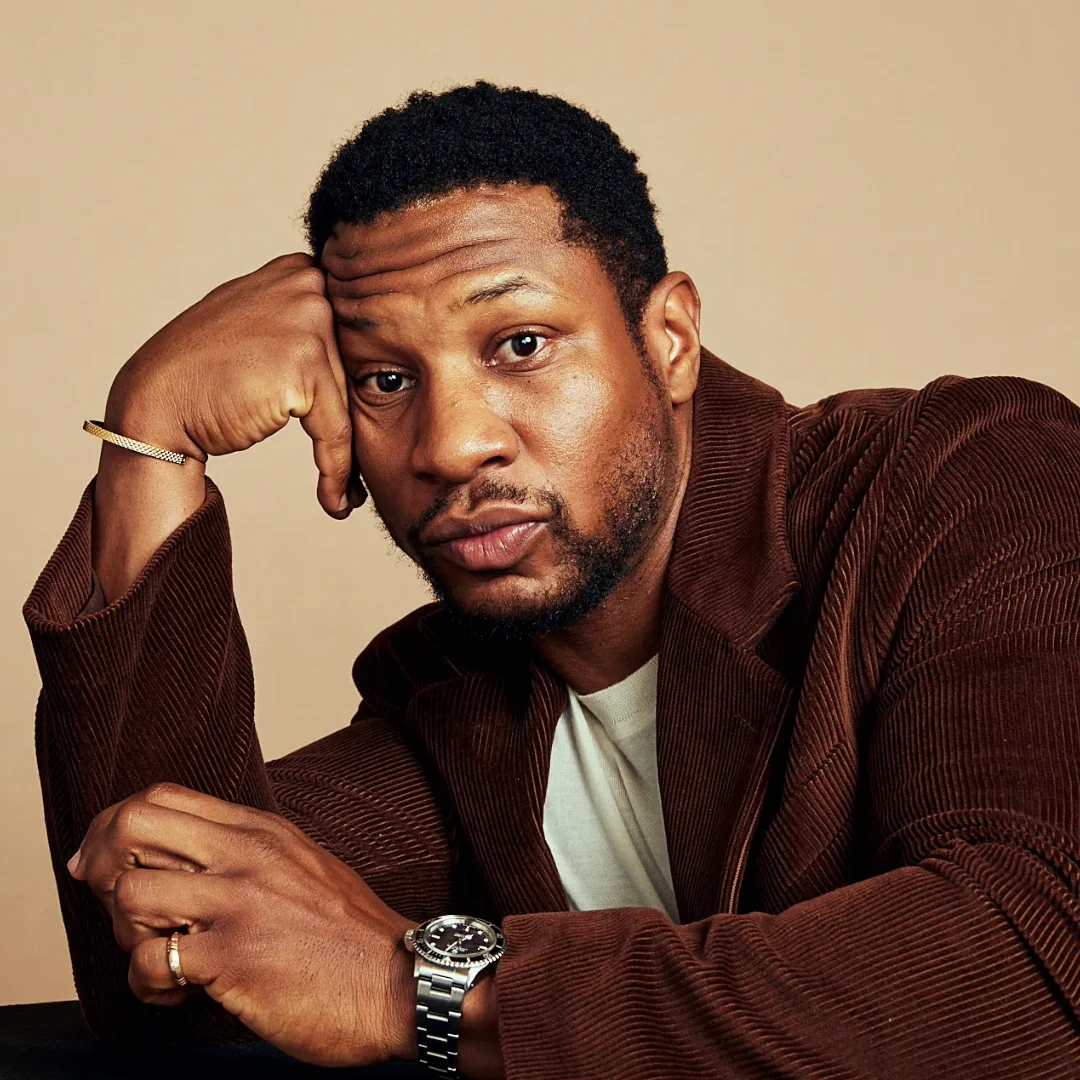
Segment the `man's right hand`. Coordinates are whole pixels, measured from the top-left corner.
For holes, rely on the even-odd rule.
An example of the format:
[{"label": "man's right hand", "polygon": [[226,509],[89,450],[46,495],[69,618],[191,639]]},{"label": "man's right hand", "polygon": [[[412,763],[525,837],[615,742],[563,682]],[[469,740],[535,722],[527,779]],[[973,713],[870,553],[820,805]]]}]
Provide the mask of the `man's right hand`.
[{"label": "man's right hand", "polygon": [[96,488],[94,526],[94,567],[110,602],[128,589],[158,547],[204,500],[203,464],[208,457],[244,450],[281,429],[295,415],[312,439],[319,475],[317,491],[320,504],[333,517],[343,517],[361,500],[356,493],[348,500],[352,457],[347,385],[336,346],[332,310],[326,297],[324,276],[310,256],[300,253],[279,257],[252,273],[223,284],[173,320],[142,346],[117,374],[108,401],[103,426],[128,437],[190,455],[184,466],[175,466],[104,443]]}]

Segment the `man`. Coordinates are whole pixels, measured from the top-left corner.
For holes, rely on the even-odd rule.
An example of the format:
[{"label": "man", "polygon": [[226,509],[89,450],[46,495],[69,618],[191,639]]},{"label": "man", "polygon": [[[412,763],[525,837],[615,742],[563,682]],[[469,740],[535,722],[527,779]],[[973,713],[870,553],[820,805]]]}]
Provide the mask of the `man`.
[{"label": "man", "polygon": [[[215,290],[153,337],[119,372],[98,434],[138,441],[103,445],[99,474],[25,608],[44,678],[37,742],[49,832],[80,999],[101,1035],[161,1045],[248,1029],[298,1057],[331,1065],[408,1058],[482,1077],[1065,1077],[1080,1070],[1080,411],[1059,393],[1020,378],[940,378],[925,388],[851,391],[801,409],[700,348],[697,292],[687,275],[669,271],[644,177],[607,125],[555,98],[482,84],[410,100],[372,120],[333,157],[313,194],[307,219],[313,255],[289,255]],[[438,600],[380,634],[353,667],[362,702],[351,726],[265,766],[254,733],[249,659],[233,602],[225,508],[203,471],[206,457],[248,449],[294,417],[313,439],[321,506],[343,518],[369,494],[391,537],[428,575]]]}]

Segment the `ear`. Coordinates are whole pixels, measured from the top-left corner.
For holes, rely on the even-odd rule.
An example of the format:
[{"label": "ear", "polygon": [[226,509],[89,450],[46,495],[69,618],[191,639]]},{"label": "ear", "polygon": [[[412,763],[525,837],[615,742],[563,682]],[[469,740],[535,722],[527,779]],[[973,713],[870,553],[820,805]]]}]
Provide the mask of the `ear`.
[{"label": "ear", "polygon": [[650,362],[668,391],[672,404],[678,406],[690,401],[696,388],[700,363],[700,297],[692,280],[685,272],[670,272],[654,286],[645,307],[641,327]]}]

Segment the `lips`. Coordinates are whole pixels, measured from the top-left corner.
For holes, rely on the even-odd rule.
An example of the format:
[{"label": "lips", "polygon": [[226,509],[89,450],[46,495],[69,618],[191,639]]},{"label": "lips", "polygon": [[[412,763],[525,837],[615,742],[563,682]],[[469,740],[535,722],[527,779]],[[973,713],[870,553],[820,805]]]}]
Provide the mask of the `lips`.
[{"label": "lips", "polygon": [[419,540],[433,554],[439,555],[462,568],[474,572],[507,570],[522,559],[545,528],[546,521],[532,512],[515,509],[496,509],[480,512],[465,519],[445,518],[432,523],[422,531]]}]

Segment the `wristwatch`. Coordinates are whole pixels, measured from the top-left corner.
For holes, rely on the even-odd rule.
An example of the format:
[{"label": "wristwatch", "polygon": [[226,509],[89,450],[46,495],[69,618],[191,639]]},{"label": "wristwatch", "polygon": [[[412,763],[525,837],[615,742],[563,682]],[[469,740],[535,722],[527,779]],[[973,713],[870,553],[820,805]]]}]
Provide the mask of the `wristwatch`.
[{"label": "wristwatch", "polygon": [[404,947],[415,954],[414,975],[417,981],[417,1030],[420,1061],[429,1069],[443,1076],[457,1076],[457,1049],[463,998],[482,971],[495,964],[505,951],[503,934],[498,926],[479,918],[459,915],[448,915],[433,918],[405,932]]}]

